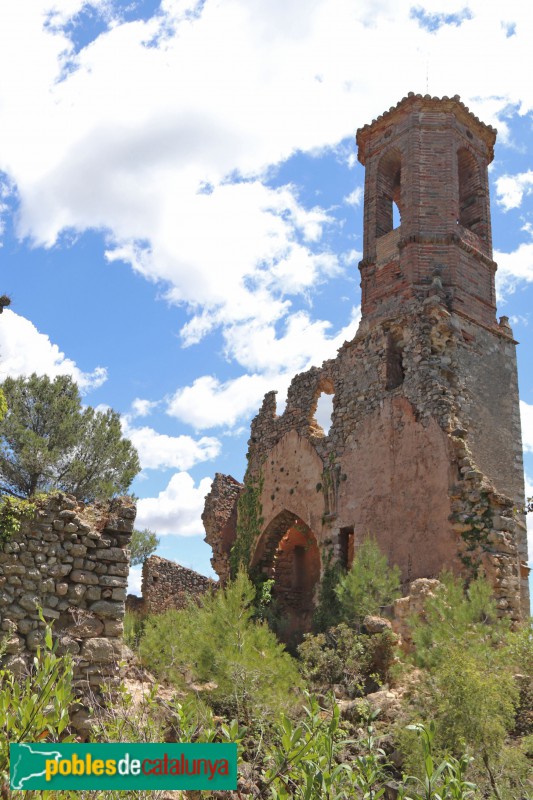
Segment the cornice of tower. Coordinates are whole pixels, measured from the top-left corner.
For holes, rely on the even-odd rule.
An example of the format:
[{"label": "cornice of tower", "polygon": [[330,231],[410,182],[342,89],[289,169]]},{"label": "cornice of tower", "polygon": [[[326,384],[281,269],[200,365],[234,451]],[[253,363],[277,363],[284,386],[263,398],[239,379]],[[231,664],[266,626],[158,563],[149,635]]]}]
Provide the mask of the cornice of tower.
[{"label": "cornice of tower", "polygon": [[494,154],[494,148],[497,132],[495,128],[482,122],[460,99],[459,94],[451,98],[445,96],[441,98],[418,94],[411,92],[394,106],[368,124],[358,129],[356,135],[356,141],[358,148],[358,158],[361,164],[365,165],[366,155],[366,147],[369,139],[377,133],[381,132],[394,123],[399,116],[417,111],[437,111],[449,112],[453,114],[466,125],[482,140],[486,143],[488,152],[488,164],[492,161]]}]

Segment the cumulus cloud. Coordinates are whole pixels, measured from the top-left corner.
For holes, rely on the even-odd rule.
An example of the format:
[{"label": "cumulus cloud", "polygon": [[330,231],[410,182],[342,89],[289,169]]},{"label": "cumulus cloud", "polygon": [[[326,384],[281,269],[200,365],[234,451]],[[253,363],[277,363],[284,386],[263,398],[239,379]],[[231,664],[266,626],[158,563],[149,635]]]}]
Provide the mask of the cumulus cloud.
[{"label": "cumulus cloud", "polygon": [[520,207],[524,196],[533,193],[533,169],[528,171],[514,175],[503,175],[496,179],[495,183],[497,196],[497,202],[507,211],[511,209]]},{"label": "cumulus cloud", "polygon": [[88,392],[101,386],[107,380],[107,370],[103,367],[97,367],[91,372],[83,372],[72,359],[67,358],[57,345],[52,343],[47,335],[39,332],[33,323],[7,308],[0,318],[0,378],[28,376],[35,373],[52,377],[66,374],[71,375],[83,392]]},{"label": "cumulus cloud", "polygon": [[140,596],[142,595],[142,566],[134,566],[130,568],[128,579],[128,593]]},{"label": "cumulus cloud", "polygon": [[529,452],[533,452],[533,406],[522,400],[520,402],[520,409],[522,429],[522,438],[524,451]]},{"label": "cumulus cloud", "polygon": [[252,322],[245,326],[233,326],[225,331],[226,348],[228,355],[251,372],[222,383],[211,375],[202,376],[186,387],[180,387],[168,402],[167,413],[198,430],[222,426],[233,427],[239,421],[258,410],[266,391],[274,390],[278,391],[278,414],[282,410],[287,389],[293,375],[336,355],[337,350],[346,341],[354,337],[360,317],[360,308],[353,308],[348,324],[333,336],[328,336],[330,323],[323,321],[312,321],[305,312],[297,312],[289,318],[282,335],[277,335],[275,326]]},{"label": "cumulus cloud", "polygon": [[123,428],[124,435],[131,441],[137,450],[143,469],[159,469],[172,468],[182,470],[188,470],[196,464],[215,458],[220,452],[222,444],[214,437],[203,437],[197,440],[187,435],[172,436],[160,433],[148,426],[138,427],[131,427],[126,424]]},{"label": "cumulus cloud", "polygon": [[155,497],[142,499],[137,501],[137,509],[136,526],[140,529],[148,528],[157,531],[158,535],[170,535],[191,536],[203,533],[203,525],[201,519],[205,497],[210,490],[212,479],[206,477],[200,481],[197,488],[192,477],[186,472],[177,472],[171,478],[166,488]]},{"label": "cumulus cloud", "polygon": [[143,417],[148,416],[155,407],[157,407],[158,403],[157,401],[151,401],[147,399],[136,398],[132,401],[131,408],[131,417]]},{"label": "cumulus cloud", "polygon": [[362,202],[363,198],[363,186],[357,186],[351,193],[344,198],[344,202],[349,205],[356,207],[360,206]]},{"label": "cumulus cloud", "polygon": [[360,307],[352,308],[348,324],[334,335],[330,336],[331,323],[321,320],[313,321],[306,312],[296,312],[288,318],[281,331],[276,330],[275,324],[266,325],[255,321],[245,327],[235,326],[226,329],[224,334],[227,353],[241,365],[249,370],[272,374],[286,371],[291,374],[308,368],[336,355],[338,349],[346,340],[350,340],[354,337],[360,318]]},{"label": "cumulus cloud", "polygon": [[[464,100],[483,118],[505,132],[505,114],[510,107],[524,114],[533,108],[533,87],[530,80],[529,8],[520,0],[511,0],[501,8],[481,0],[471,0],[467,16],[459,6],[443,16],[440,4],[427,0],[415,15],[410,1],[314,0],[306,4],[305,14],[283,1],[236,0],[226,3],[163,2],[151,19],[124,22],[118,3],[38,0],[31,7],[16,0],[4,0],[0,8],[0,69],[18,78],[0,85],[3,124],[0,133],[0,167],[16,187],[20,201],[18,234],[50,247],[66,229],[106,231],[109,260],[123,259],[148,279],[165,283],[169,300],[187,305],[194,317],[183,333],[185,343],[195,343],[215,326],[235,325],[265,314],[266,306],[278,320],[290,311],[287,296],[309,290],[340,268],[324,243],[324,230],[333,223],[330,214],[320,207],[306,207],[292,185],[274,189],[266,184],[272,168],[298,151],[317,154],[348,139],[358,125],[368,121],[409,89],[425,92],[425,74],[430,74],[432,94],[450,94],[460,85]],[[108,28],[76,53],[68,24],[84,6],[107,13]],[[396,67],[384,83],[359,68],[385,50]],[[473,64],[483,64],[483,70],[464,69],[464,60],[448,58],[451,51],[467,53]],[[502,202],[513,202],[511,189],[502,183]],[[353,204],[360,200],[359,186],[345,200]],[[499,52],[499,58],[486,60],[486,52]]]},{"label": "cumulus cloud", "polygon": [[171,399],[168,405],[167,413],[198,430],[226,425],[231,427],[242,417],[249,414],[259,406],[265,393],[273,387],[269,378],[258,374],[244,375],[226,382],[221,382],[213,376],[206,375],[195,380],[192,385],[180,388]]},{"label": "cumulus cloud", "polygon": [[496,291],[499,300],[505,300],[506,297],[514,292],[520,283],[529,283],[533,282],[533,243],[521,243],[517,249],[509,253],[495,251],[494,257],[498,264],[498,269],[496,273]]}]

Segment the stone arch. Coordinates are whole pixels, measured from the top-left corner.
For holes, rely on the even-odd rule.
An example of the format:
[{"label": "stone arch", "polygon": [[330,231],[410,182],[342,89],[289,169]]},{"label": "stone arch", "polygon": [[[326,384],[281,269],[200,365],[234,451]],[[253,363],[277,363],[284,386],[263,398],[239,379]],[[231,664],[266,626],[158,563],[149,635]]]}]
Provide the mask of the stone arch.
[{"label": "stone arch", "polygon": [[383,155],[378,164],[377,169],[376,204],[376,239],[394,230],[394,217],[393,204],[397,207],[400,217],[402,212],[401,185],[401,174],[402,170],[401,153],[397,148],[391,148]]},{"label": "stone arch", "polygon": [[252,570],[274,581],[273,595],[281,622],[278,633],[285,642],[295,642],[303,633],[311,630],[314,607],[315,588],[320,578],[320,553],[316,537],[310,527],[291,511],[284,509],[268,524],[258,542],[251,564]]}]

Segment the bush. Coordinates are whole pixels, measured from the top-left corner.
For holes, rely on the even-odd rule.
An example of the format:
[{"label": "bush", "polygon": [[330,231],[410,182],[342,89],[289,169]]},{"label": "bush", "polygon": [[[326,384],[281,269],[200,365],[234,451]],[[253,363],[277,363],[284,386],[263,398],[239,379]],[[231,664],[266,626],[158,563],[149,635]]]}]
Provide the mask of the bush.
[{"label": "bush", "polygon": [[[424,619],[417,618],[411,621],[416,663],[424,668],[415,700],[419,704],[418,713],[427,722],[430,716],[435,720],[434,749],[443,756],[451,754],[457,757],[466,749],[473,757],[470,772],[490,796],[512,798],[503,791],[513,781],[505,763],[513,760],[515,774],[523,768],[524,760],[519,752],[511,753],[506,744],[508,734],[513,729],[518,698],[518,688],[510,666],[508,649],[502,646],[506,640],[508,624],[497,619],[490,587],[483,578],[475,579],[465,592],[461,581],[448,574],[442,576],[443,587],[436,595],[427,599]],[[402,745],[410,767],[422,769],[423,759],[414,740],[404,737]]]},{"label": "bush", "polygon": [[373,691],[388,679],[390,667],[394,659],[394,646],[396,638],[390,630],[372,635],[357,634],[344,623],[316,635],[306,634],[303,642],[298,649],[303,674],[314,690],[322,691],[338,683],[344,688],[347,695],[352,697],[369,691]]},{"label": "bush", "polygon": [[215,709],[249,725],[253,721],[265,722],[282,708],[293,707],[301,682],[296,664],[266,625],[253,619],[255,591],[247,576],[241,571],[232,583],[212,594],[205,595],[199,605],[192,603],[184,610],[171,610],[147,621],[140,647],[141,658],[147,667],[183,688],[195,686]]},{"label": "bush", "polygon": [[397,566],[389,567],[386,556],[381,552],[375,540],[371,538],[367,538],[356,552],[351,569],[341,577],[335,590],[341,609],[343,621],[350,625],[360,628],[364,616],[378,614],[383,606],[390,604],[395,598],[400,596],[400,570]]},{"label": "bush", "polygon": [[45,641],[44,648],[38,648],[32,667],[22,680],[7,670],[0,670],[0,792],[3,783],[8,784],[9,744],[27,741],[57,741],[60,735],[63,741],[73,741],[73,737],[62,736],[69,723],[68,709],[74,700],[72,688],[72,664],[69,656],[58,657],[52,645],[51,629],[48,625],[45,630]]},{"label": "bush", "polygon": [[132,611],[126,610],[124,617],[124,631],[123,636],[125,644],[133,650],[137,650],[140,644],[144,630],[146,616],[138,611]]}]

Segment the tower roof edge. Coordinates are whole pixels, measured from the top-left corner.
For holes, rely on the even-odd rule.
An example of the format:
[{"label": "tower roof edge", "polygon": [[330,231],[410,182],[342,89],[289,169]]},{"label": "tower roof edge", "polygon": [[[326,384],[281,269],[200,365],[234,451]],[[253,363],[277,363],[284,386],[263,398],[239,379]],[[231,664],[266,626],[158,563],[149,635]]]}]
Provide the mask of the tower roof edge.
[{"label": "tower roof edge", "polygon": [[445,96],[441,98],[409,92],[407,96],[403,97],[400,101],[371,122],[358,129],[356,133],[356,142],[358,149],[358,159],[364,166],[366,145],[370,137],[377,131],[388,126],[394,122],[396,117],[406,112],[437,109],[455,114],[458,118],[462,117],[467,124],[474,129],[479,137],[486,142],[489,153],[489,164],[492,159],[497,132],[495,128],[482,122],[461,100],[459,94],[452,97]]}]

